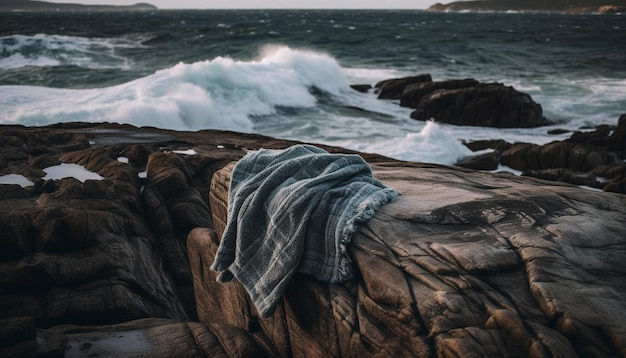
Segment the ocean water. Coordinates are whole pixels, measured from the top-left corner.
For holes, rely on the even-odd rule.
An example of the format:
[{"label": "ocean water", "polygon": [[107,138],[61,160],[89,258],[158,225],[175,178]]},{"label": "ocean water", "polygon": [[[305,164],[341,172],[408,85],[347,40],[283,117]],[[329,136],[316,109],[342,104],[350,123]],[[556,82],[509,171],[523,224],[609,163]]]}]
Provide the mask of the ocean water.
[{"label": "ocean water", "polygon": [[[422,11],[260,10],[161,10],[152,12],[103,13],[0,13],[0,123],[34,125],[73,121],[99,122],[106,121],[181,130],[223,129],[340,146],[415,161],[450,164],[472,153],[461,144],[462,140],[501,139],[542,144],[566,138],[570,134],[548,135],[548,129],[559,128],[573,130],[603,124],[615,124],[620,114],[626,113],[626,17],[619,15],[583,15],[491,13],[431,13]],[[374,84],[381,80],[430,72],[434,80],[474,78],[482,82],[501,82],[531,95],[543,108],[545,117],[560,122],[554,126],[530,129],[499,129],[448,125],[409,119],[409,109],[399,107],[396,101],[378,100],[374,93],[362,94],[351,89],[350,84]]]}]

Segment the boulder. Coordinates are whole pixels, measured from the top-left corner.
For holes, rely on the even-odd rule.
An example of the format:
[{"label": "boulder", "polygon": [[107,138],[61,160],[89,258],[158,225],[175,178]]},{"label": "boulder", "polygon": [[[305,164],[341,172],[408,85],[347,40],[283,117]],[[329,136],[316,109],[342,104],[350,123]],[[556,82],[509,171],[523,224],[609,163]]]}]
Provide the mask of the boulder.
[{"label": "boulder", "polygon": [[362,93],[367,93],[373,87],[369,84],[358,84],[354,85],[351,85],[350,87],[355,90]]},{"label": "boulder", "polygon": [[306,357],[347,356],[434,356],[447,357],[470,356],[617,356],[626,353],[626,284],[622,278],[626,271],[626,238],[623,234],[626,206],[622,195],[587,191],[571,186],[536,179],[494,174],[430,165],[379,162],[372,164],[374,175],[402,194],[395,202],[383,206],[374,217],[361,226],[348,249],[358,274],[355,279],[341,284],[328,285],[302,275],[293,277],[274,316],[266,320],[260,319],[248,296],[238,282],[218,283],[210,268],[226,218],[228,185],[232,164],[215,173],[208,196],[216,230],[196,229],[189,234],[188,247],[200,322],[220,322],[238,327],[257,337],[257,341],[269,340],[280,356]]},{"label": "boulder", "polygon": [[540,105],[533,101],[529,95],[498,83],[489,83],[455,89],[439,89],[421,96],[410,117],[419,120],[427,120],[432,118],[439,122],[458,125],[481,126],[503,128],[522,128],[537,127],[552,124],[542,114],[542,109]]},{"label": "boulder", "polygon": [[[583,185],[608,191],[626,193],[623,189],[626,181],[622,168],[626,159],[626,115],[622,115],[615,127],[606,125],[598,126],[594,130],[583,132],[579,131],[575,132],[566,140],[552,142],[541,146],[528,143],[519,143],[511,144],[501,141],[481,141],[465,143],[467,147],[475,151],[491,148],[498,156],[499,163],[516,170],[522,171],[524,175],[550,180],[562,181],[579,185]],[[461,166],[462,162],[456,164]]]},{"label": "boulder", "polygon": [[490,153],[485,153],[467,157],[460,159],[455,165],[460,167],[477,170],[484,170],[488,171],[498,169],[498,157],[496,152],[488,152]]},{"label": "boulder", "polygon": [[111,323],[146,317],[163,317],[184,319],[188,317],[180,303],[176,289],[165,267],[153,233],[143,222],[140,214],[123,203],[112,183],[103,181],[87,181],[83,183],[73,178],[59,179],[50,192],[42,193],[36,198],[29,197],[7,199],[0,207],[0,243],[2,250],[0,269],[3,273],[0,279],[0,317],[17,316],[32,316],[42,326],[66,323]]},{"label": "boulder", "polygon": [[513,169],[522,171],[532,169],[539,169],[539,158],[540,146],[528,143],[515,143],[509,148],[502,152],[500,156],[500,163]]},{"label": "boulder", "polygon": [[374,86],[379,99],[400,99],[404,91],[407,86],[415,84],[430,83],[432,82],[432,78],[430,74],[420,74],[420,75],[408,77],[392,79],[379,82]]},{"label": "boulder", "polygon": [[529,95],[499,83],[481,83],[474,79],[469,79],[438,81],[433,82],[428,74],[388,80],[379,82],[375,86],[379,99],[399,99],[401,106],[415,109],[410,117],[419,120],[426,120],[433,119],[439,122],[458,125],[481,126],[504,128],[523,128],[536,127],[553,124],[543,116],[541,106],[532,100]]},{"label": "boulder", "polygon": [[406,107],[413,108],[417,108],[425,97],[436,91],[443,90],[454,90],[471,87],[479,85],[479,81],[472,79],[463,79],[461,80],[452,80],[432,82],[426,82],[411,84],[405,87],[400,98],[400,105]]},{"label": "boulder", "polygon": [[512,144],[505,141],[501,139],[496,139],[494,140],[484,140],[468,141],[464,141],[463,144],[471,150],[475,152],[487,149],[491,149],[495,151],[498,155],[512,146]]}]

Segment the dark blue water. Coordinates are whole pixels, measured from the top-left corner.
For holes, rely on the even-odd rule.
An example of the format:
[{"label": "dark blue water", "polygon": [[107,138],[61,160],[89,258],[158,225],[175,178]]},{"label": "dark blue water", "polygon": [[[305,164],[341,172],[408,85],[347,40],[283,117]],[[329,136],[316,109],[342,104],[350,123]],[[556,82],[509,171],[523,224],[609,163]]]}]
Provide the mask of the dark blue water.
[{"label": "dark blue water", "polygon": [[[152,12],[104,13],[0,13],[0,107],[0,122],[35,125],[68,120],[98,121],[105,120],[180,129],[223,128],[342,145],[364,150],[378,151],[406,159],[445,162],[446,150],[458,157],[453,140],[493,137],[542,143],[554,139],[545,135],[546,129],[499,130],[430,125],[408,119],[408,113],[391,103],[376,100],[373,95],[358,95],[350,92],[348,84],[371,83],[393,77],[429,72],[435,80],[472,77],[484,82],[499,81],[532,95],[544,108],[545,116],[562,122],[561,127],[578,128],[585,125],[614,124],[619,115],[626,112],[626,17],[613,15],[511,14],[485,13],[432,13],[420,11],[257,10],[183,11],[158,11]],[[369,112],[346,110],[353,107],[366,108]],[[432,158],[422,155],[426,149],[434,154]]]}]

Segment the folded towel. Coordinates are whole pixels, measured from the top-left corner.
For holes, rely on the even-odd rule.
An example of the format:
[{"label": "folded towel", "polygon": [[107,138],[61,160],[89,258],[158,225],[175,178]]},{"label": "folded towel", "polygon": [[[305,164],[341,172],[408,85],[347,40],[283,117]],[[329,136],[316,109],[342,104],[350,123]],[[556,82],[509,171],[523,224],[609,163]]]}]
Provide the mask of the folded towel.
[{"label": "folded towel", "polygon": [[325,282],[336,283],[351,279],[353,275],[352,265],[346,249],[358,224],[368,220],[380,206],[395,199],[398,194],[373,177],[370,166],[358,155],[329,154],[322,149],[308,145],[296,145],[284,150],[261,150],[249,153],[236,164],[232,173],[229,192],[227,225],[211,269],[221,272],[217,280],[222,282],[229,281],[234,276],[248,292],[263,319],[272,315],[288,283],[295,272],[307,274]]}]

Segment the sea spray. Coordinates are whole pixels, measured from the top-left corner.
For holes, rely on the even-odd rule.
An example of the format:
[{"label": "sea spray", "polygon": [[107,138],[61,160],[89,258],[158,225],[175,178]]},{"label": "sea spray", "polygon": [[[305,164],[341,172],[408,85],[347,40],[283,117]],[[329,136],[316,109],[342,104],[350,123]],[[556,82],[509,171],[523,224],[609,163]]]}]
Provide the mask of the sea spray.
[{"label": "sea spray", "polygon": [[298,85],[303,85],[309,88],[315,87],[325,92],[336,95],[348,89],[349,85],[342,68],[334,58],[326,54],[309,50],[293,49],[287,46],[271,45],[266,45],[260,50],[261,58],[260,63],[272,66],[276,66],[281,69],[287,69],[295,71],[295,75],[298,80]]},{"label": "sea spray", "polygon": [[387,75],[387,71],[342,68],[335,59],[327,54],[281,46],[265,46],[256,60],[244,61],[221,57],[189,64],[181,63],[142,78],[111,87],[88,89],[61,89],[31,86],[0,86],[0,96],[5,111],[0,116],[0,122],[33,125],[73,121],[99,122],[106,121],[181,130],[217,129],[244,132],[255,132],[283,138],[335,145],[366,152],[378,153],[402,160],[437,163],[452,165],[460,158],[473,154],[457,140],[466,136],[487,139],[497,137],[513,140],[527,137],[531,141],[554,140],[540,133],[545,129],[516,129],[506,130],[476,127],[472,128],[427,123],[409,119],[410,109],[400,107],[396,101],[377,100],[375,92],[360,93],[349,88],[348,74],[372,77]]},{"label": "sea spray", "polygon": [[[0,107],[0,123],[39,125],[71,121],[107,121],[185,130],[212,128],[257,133],[275,137],[368,150],[416,161],[432,161],[450,165],[462,152],[458,151],[461,140],[498,139],[544,144],[569,137],[572,131],[603,124],[614,125],[621,114],[626,112],[626,53],[622,49],[626,39],[622,16],[539,14],[479,14],[435,13],[420,11],[234,10],[160,10],[156,12],[84,13],[0,13]],[[435,81],[470,78],[483,82],[499,82],[531,95],[543,108],[545,117],[560,123],[549,128],[507,129],[430,124],[410,119],[410,109],[399,107],[397,102],[377,99],[373,89],[368,93],[353,92],[347,84],[374,84],[380,80],[421,74],[430,73]],[[549,129],[563,129],[559,135],[548,134]]]},{"label": "sea spray", "polygon": [[410,161],[415,161],[446,164],[451,165],[455,163],[461,158],[472,155],[472,151],[463,145],[455,138],[447,132],[439,125],[432,120],[426,122],[426,124],[420,132],[408,133],[403,137],[394,138],[377,142],[372,144],[366,143],[345,143],[352,147],[363,152],[376,153],[382,153],[395,159]]},{"label": "sea spray", "polygon": [[275,113],[277,107],[314,107],[317,101],[310,89],[315,88],[331,94],[338,94],[342,91],[349,91],[348,83],[340,67],[332,57],[323,54],[280,47],[256,61],[236,61],[230,58],[222,57],[190,64],[181,63],[148,76],[120,85],[99,89],[72,90],[30,86],[0,86],[0,95],[3,99],[4,113],[0,119],[1,123],[19,123],[27,125],[40,125],[57,122],[80,121],[95,122],[108,121],[142,126],[146,125],[179,130],[218,129],[249,132],[253,130],[252,116],[265,116]]}]

